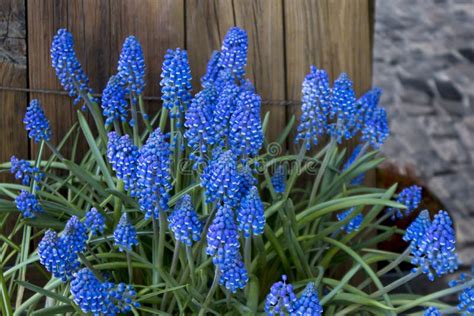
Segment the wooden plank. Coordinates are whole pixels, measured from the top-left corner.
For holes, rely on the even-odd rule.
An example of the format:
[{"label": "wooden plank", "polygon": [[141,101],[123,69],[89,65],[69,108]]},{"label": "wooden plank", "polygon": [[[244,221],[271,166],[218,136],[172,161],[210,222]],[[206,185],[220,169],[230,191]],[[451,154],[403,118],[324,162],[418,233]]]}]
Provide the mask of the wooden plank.
[{"label": "wooden plank", "polygon": [[[287,95],[290,100],[301,100],[301,84],[311,65],[327,70],[333,81],[342,72],[346,72],[352,78],[356,92],[359,95],[370,88],[372,71],[371,60],[371,31],[370,18],[371,12],[369,0],[345,0],[341,1],[323,0],[319,1],[309,0],[294,1],[284,0],[286,57],[287,73]],[[288,108],[288,115],[300,115],[300,106],[293,106]]]},{"label": "wooden plank", "polygon": [[[59,82],[56,77],[54,70],[51,66],[50,51],[50,47],[53,37],[59,28],[67,27],[68,7],[68,1],[60,0],[32,0],[28,2],[28,10],[27,14],[28,24],[28,48],[29,53],[28,64],[30,89],[42,89],[63,90]],[[53,132],[52,143],[56,144],[61,140],[72,124],[73,114],[76,110],[68,96],[50,94],[30,93],[30,99],[39,99],[51,124]],[[32,143],[32,157],[37,151],[37,146]],[[69,156],[70,150],[67,149],[63,151],[65,156]]]},{"label": "wooden plank", "polygon": [[[25,32],[20,29],[20,25],[25,23],[24,15],[25,11],[24,4],[14,0],[8,0],[0,2],[0,25],[6,27],[0,31],[2,33],[1,46],[5,45],[5,50],[14,54],[19,58],[11,58],[8,52],[4,55],[0,56],[0,86],[6,87],[27,88],[27,71],[26,64],[22,63],[23,59],[19,56],[21,47],[19,47],[17,53],[13,47],[8,47],[10,41],[20,41],[25,36]],[[2,132],[0,134],[0,162],[9,161],[11,156],[15,155],[19,158],[28,159],[28,146],[27,135],[23,128],[22,122],[27,103],[27,94],[23,92],[19,92],[4,90],[0,90],[0,128]],[[8,181],[12,181],[14,177],[7,173],[0,173],[0,182]],[[13,26],[16,25],[18,29]]]},{"label": "wooden plank", "polygon": [[[141,0],[138,6],[135,0],[113,0],[111,4],[111,51],[112,67],[115,71],[121,48],[124,41],[127,36],[132,35],[136,36],[143,48],[146,66],[147,66],[145,95],[150,96],[160,96],[160,88],[159,84],[163,59],[165,53],[168,48],[173,49],[179,47],[184,49],[185,43],[184,18],[184,5],[183,0]],[[158,102],[148,102],[150,107],[149,112],[156,112],[158,109]]]},{"label": "wooden plank", "polygon": [[[258,93],[266,100],[285,100],[284,67],[283,9],[281,0],[262,0],[254,1],[250,0],[236,1],[208,1],[186,0],[187,46],[193,77],[193,86],[199,90],[199,79],[205,72],[207,62],[213,50],[218,50],[227,31],[230,27],[236,25],[246,30],[249,36],[249,44],[247,76],[254,84]],[[269,139],[274,140],[285,124],[285,111],[281,106],[271,105],[265,105],[262,109],[263,114],[272,109],[271,124]]]}]

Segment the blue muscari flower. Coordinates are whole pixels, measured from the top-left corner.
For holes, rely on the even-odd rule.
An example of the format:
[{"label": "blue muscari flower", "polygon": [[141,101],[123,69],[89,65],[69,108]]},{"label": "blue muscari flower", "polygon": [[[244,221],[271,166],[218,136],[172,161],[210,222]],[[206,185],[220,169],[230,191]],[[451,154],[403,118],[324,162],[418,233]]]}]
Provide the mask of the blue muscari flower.
[{"label": "blue muscari flower", "polygon": [[[359,213],[346,224],[341,229],[345,230],[346,233],[350,233],[354,231],[357,231],[362,223],[363,219],[363,214]],[[353,207],[341,213],[337,214],[337,220],[342,221],[348,216],[355,211],[355,208]]]},{"label": "blue muscari flower", "polygon": [[10,172],[16,177],[14,178],[21,181],[22,185],[29,186],[32,178],[37,182],[40,182],[45,175],[41,172],[40,172],[39,168],[32,166],[27,160],[19,159],[14,156],[12,156],[10,160],[11,165]]},{"label": "blue muscari flower", "polygon": [[200,240],[203,227],[202,223],[199,219],[192,205],[191,195],[187,194],[186,193],[176,205],[172,213],[168,218],[169,226],[175,237],[177,241],[181,242],[188,246],[192,246],[193,242]]},{"label": "blue muscari flower", "polygon": [[[359,155],[360,152],[363,146],[361,145],[357,145],[355,149],[353,151],[351,155],[346,162],[343,167],[343,171],[349,169]],[[365,178],[365,174],[362,173],[351,180],[351,184],[354,185],[360,185],[363,183]]]},{"label": "blue muscari flower", "polygon": [[68,246],[73,253],[82,252],[85,248],[88,237],[87,234],[87,229],[85,225],[81,222],[77,216],[72,216],[68,221],[62,234],[61,237]]},{"label": "blue muscari flower", "polygon": [[355,93],[353,89],[353,84],[349,77],[343,72],[334,82],[331,95],[331,104],[329,114],[330,122],[328,122],[328,134],[339,142],[340,142],[344,139],[351,139],[357,131],[356,126],[355,127],[357,113],[355,104],[356,100]]},{"label": "blue muscari flower", "polygon": [[35,218],[37,214],[45,212],[34,194],[27,192],[29,191],[22,190],[19,195],[15,199],[16,207],[21,213],[23,217],[28,218]]},{"label": "blue muscari flower", "polygon": [[323,310],[319,302],[319,300],[316,285],[311,281],[306,287],[303,292],[300,298],[296,301],[294,309],[292,315],[305,316],[318,316],[323,314]]},{"label": "blue muscari flower", "polygon": [[126,121],[128,114],[128,103],[126,99],[126,92],[125,87],[121,81],[119,77],[114,75],[109,80],[106,87],[103,92],[101,105],[103,110],[103,114],[106,118],[105,124],[108,125],[112,124],[115,121],[122,122]]},{"label": "blue muscari flower", "polygon": [[213,257],[213,263],[216,265],[221,265],[230,259],[235,259],[236,255],[239,251],[240,245],[238,238],[237,226],[234,219],[234,215],[232,209],[227,203],[219,207],[215,216],[207,232],[207,246],[206,250],[207,254]]},{"label": "blue muscari flower", "polygon": [[282,280],[273,284],[271,288],[269,293],[266,298],[264,310],[269,316],[278,315],[284,315],[293,313],[297,298],[294,292],[292,285],[286,283],[287,279],[286,275],[282,275]]},{"label": "blue muscari flower", "polygon": [[297,141],[303,140],[306,144],[306,148],[309,149],[312,144],[317,145],[319,137],[325,134],[328,129],[328,118],[331,107],[331,92],[328,75],[324,70],[320,70],[313,66],[312,66],[309,74],[305,77],[302,88],[302,112],[296,140]]},{"label": "blue muscari flower", "polygon": [[423,316],[441,316],[441,314],[439,310],[435,307],[431,307],[427,308],[424,312]]},{"label": "blue muscari flower", "polygon": [[201,176],[201,186],[205,189],[206,195],[206,202],[211,203],[218,200],[234,205],[238,202],[237,200],[239,196],[240,177],[237,168],[237,162],[233,153],[230,150],[216,154],[214,158],[204,170]]},{"label": "blue muscari flower", "polygon": [[71,250],[68,244],[66,243],[64,238],[59,238],[56,232],[48,229],[38,246],[38,254],[40,262],[54,277],[59,278],[64,282],[78,269],[80,265],[77,254]]},{"label": "blue muscari flower", "polygon": [[225,37],[221,49],[221,53],[219,57],[218,63],[219,67],[230,70],[241,81],[245,73],[245,69],[247,62],[248,38],[247,34],[244,30],[237,27],[230,28]]},{"label": "blue muscari flower", "polygon": [[180,117],[178,113],[184,113],[188,107],[192,97],[191,92],[191,72],[188,60],[188,56],[186,51],[178,48],[174,50],[169,49],[166,54],[165,53],[160,82],[162,95],[163,107],[171,111],[171,117]]},{"label": "blue muscari flower", "polygon": [[411,262],[426,275],[433,282],[435,275],[440,276],[455,271],[458,267],[458,258],[456,253],[455,244],[456,242],[453,224],[447,212],[441,211],[435,216],[431,225],[417,247],[412,250],[414,257]]},{"label": "blue muscari flower", "polygon": [[184,135],[188,142],[188,146],[194,151],[190,157],[199,164],[204,162],[204,156],[209,149],[210,145],[214,144],[215,140],[214,117],[214,106],[218,96],[209,89],[205,89],[196,94],[196,95],[192,100],[189,108],[185,114],[185,124],[186,130]]},{"label": "blue muscari flower", "polygon": [[133,103],[136,103],[137,97],[142,94],[145,86],[145,70],[146,70],[142,48],[137,39],[133,36],[128,36],[124,42],[118,62],[117,75],[123,85],[126,87],[125,90],[127,94],[131,99]]},{"label": "blue muscari flower", "polygon": [[215,105],[213,119],[214,117],[214,122],[215,140],[222,146],[227,146],[226,141],[230,136],[230,121],[233,113],[237,107],[237,101],[239,95],[243,89],[240,87],[231,79],[223,82],[219,92],[219,96]]},{"label": "blue muscari flower", "polygon": [[241,256],[238,251],[234,256],[226,259],[219,267],[221,271],[221,275],[219,283],[224,286],[234,294],[238,289],[243,289],[246,285],[248,281],[248,274],[243,262]]},{"label": "blue muscari flower", "polygon": [[474,313],[474,287],[471,286],[463,290],[459,296],[459,303],[457,306],[458,310],[462,313],[463,316],[473,315]]},{"label": "blue muscari flower", "polygon": [[108,135],[109,140],[107,146],[107,158],[113,169],[116,173],[118,178],[124,182],[125,189],[130,192],[131,196],[135,196],[136,194],[137,171],[139,152],[138,147],[134,145],[132,140],[129,135],[120,136],[115,132],[110,132]]},{"label": "blue muscari flower", "polygon": [[418,216],[410,225],[406,230],[405,234],[402,239],[409,242],[411,247],[415,249],[420,245],[426,233],[431,226],[431,222],[430,215],[428,210],[422,210]]},{"label": "blue muscari flower", "polygon": [[239,179],[240,182],[239,187],[239,196],[243,198],[244,197],[248,194],[253,186],[257,186],[258,182],[256,178],[254,177],[254,173],[255,171],[247,164],[245,164],[238,169]]},{"label": "blue muscari flower", "polygon": [[117,226],[114,232],[114,244],[118,246],[120,252],[126,251],[126,250],[130,251],[133,245],[138,245],[137,233],[135,228],[130,222],[128,218],[127,213],[124,213],[121,217]]},{"label": "blue muscari flower", "polygon": [[168,211],[169,191],[171,188],[170,162],[170,146],[158,127],[149,137],[144,146],[140,149],[139,153],[137,173],[138,177],[138,189],[139,203],[141,211],[145,212],[145,219],[152,217],[157,219],[160,212],[164,212]]},{"label": "blue muscari flower", "polygon": [[413,185],[402,190],[395,201],[408,207],[403,211],[399,209],[389,208],[386,212],[393,212],[392,219],[398,218],[402,218],[408,216],[415,210],[416,210],[421,202],[422,196],[422,188],[416,185]]},{"label": "blue muscari flower", "polygon": [[276,193],[284,193],[286,189],[286,173],[285,169],[282,165],[278,165],[272,177],[271,178],[271,182]]},{"label": "blue muscari flower", "polygon": [[219,75],[220,70],[219,65],[218,65],[221,53],[218,51],[213,51],[213,52],[208,63],[206,68],[206,72],[204,75],[201,79],[201,84],[203,88],[213,88],[214,84],[217,79]]},{"label": "blue muscari flower", "polygon": [[77,103],[80,99],[82,94],[92,93],[91,89],[88,87],[89,81],[82,68],[77,58],[74,48],[73,36],[65,29],[59,29],[56,35],[54,36],[51,48],[51,53],[52,65],[61,84],[71,97],[75,97],[74,103]]},{"label": "blue muscari flower", "polygon": [[263,143],[263,135],[260,116],[261,98],[257,94],[252,91],[242,91],[238,97],[236,107],[230,119],[230,125],[229,140],[232,151],[237,155],[245,157],[253,157],[257,155],[261,148]]},{"label": "blue muscari flower", "polygon": [[377,149],[381,147],[389,135],[389,129],[386,111],[382,108],[376,108],[372,113],[370,117],[364,123],[364,125],[361,131],[362,133],[361,140],[370,144],[372,148]]},{"label": "blue muscari flower", "polygon": [[49,121],[46,116],[38,100],[32,100],[27,108],[23,122],[25,124],[25,128],[28,133],[28,137],[33,140],[37,143],[42,140],[50,141],[52,133]]},{"label": "blue muscari flower", "polygon": [[132,307],[138,307],[140,304],[134,301],[137,293],[132,286],[124,283],[115,284],[111,282],[101,282],[88,268],[84,268],[76,273],[71,283],[71,292],[74,302],[80,307],[83,312],[95,315],[116,315],[121,313],[125,313],[130,311]]},{"label": "blue muscari flower", "polygon": [[105,217],[95,208],[91,208],[86,214],[84,223],[87,228],[91,233],[93,236],[96,235],[101,234],[104,232],[105,226]]},{"label": "blue muscari flower", "polygon": [[254,185],[250,190],[246,196],[244,196],[237,210],[237,214],[238,230],[244,233],[244,237],[248,238],[251,236],[256,236],[262,234],[264,229],[265,223],[264,207],[259,195],[258,190]]}]

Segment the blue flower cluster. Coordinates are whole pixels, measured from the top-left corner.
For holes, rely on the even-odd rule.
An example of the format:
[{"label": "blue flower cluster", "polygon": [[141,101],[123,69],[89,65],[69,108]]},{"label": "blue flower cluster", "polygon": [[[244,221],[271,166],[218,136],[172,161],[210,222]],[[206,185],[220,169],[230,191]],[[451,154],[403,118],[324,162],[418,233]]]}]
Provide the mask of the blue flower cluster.
[{"label": "blue flower cluster", "polygon": [[[347,233],[350,233],[354,231],[357,231],[362,223],[363,219],[363,214],[359,213],[353,218],[345,225],[341,228]],[[337,214],[337,218],[339,221],[343,221],[348,216],[353,213],[356,209],[353,207],[341,213]]]},{"label": "blue flower cluster", "polygon": [[269,316],[280,315],[292,314],[294,312],[294,308],[297,301],[297,298],[294,292],[292,285],[286,283],[287,279],[286,275],[282,275],[282,281],[277,282],[274,284],[272,286],[269,293],[266,298],[264,310]]},{"label": "blue flower cluster", "polygon": [[38,253],[40,262],[54,277],[59,278],[65,283],[80,266],[78,259],[77,253],[72,252],[65,240],[62,236],[58,237],[57,233],[51,230],[47,230],[44,236],[38,246]]},{"label": "blue flower cluster", "polygon": [[[343,167],[343,171],[345,171],[351,167],[356,161],[356,159],[360,156],[363,146],[359,144],[356,147],[345,163]],[[360,185],[364,182],[365,178],[365,173],[364,175],[363,173],[358,175],[350,181],[351,185]]]},{"label": "blue flower cluster", "polygon": [[180,118],[179,113],[184,113],[188,107],[192,97],[191,92],[192,87],[191,84],[191,72],[188,60],[188,56],[186,51],[178,48],[175,50],[168,50],[164,57],[164,62],[163,62],[160,85],[161,86],[163,106],[171,111],[171,117],[175,117]]},{"label": "blue flower cluster", "polygon": [[16,177],[14,178],[21,181],[22,185],[29,186],[32,178],[34,181],[39,182],[43,179],[44,175],[37,167],[32,166],[27,160],[19,159],[14,156],[12,156],[10,160],[11,165],[10,172]]},{"label": "blue flower cluster", "polygon": [[131,196],[135,196],[136,194],[137,171],[139,152],[138,147],[134,145],[129,135],[120,136],[115,132],[110,132],[108,135],[109,140],[107,146],[107,156],[108,160],[111,165],[113,170],[117,173],[117,177],[123,181],[125,189],[130,192]]},{"label": "blue flower cluster", "polygon": [[238,201],[238,198],[240,186],[240,177],[237,168],[237,164],[235,156],[232,151],[229,150],[224,152],[215,152],[216,159],[210,161],[209,165],[204,170],[201,176],[201,186],[205,188],[206,196],[206,202],[209,203],[219,200],[229,204],[235,205]]},{"label": "blue flower cluster", "polygon": [[247,62],[248,38],[247,34],[244,30],[237,27],[230,28],[225,37],[221,49],[221,53],[219,57],[217,65],[222,68],[228,69],[241,81],[245,73],[245,69]]},{"label": "blue flower cluster", "polygon": [[[420,269],[432,282],[436,276],[441,276],[448,273],[451,273],[458,268],[458,258],[456,253],[455,244],[456,242],[453,224],[447,212],[443,211],[440,211],[434,218],[432,223],[422,238],[417,243],[411,250],[413,255],[412,264],[417,266],[416,270]],[[412,241],[412,245],[415,245]]]},{"label": "blue flower cluster", "polygon": [[81,223],[77,217],[73,216],[68,221],[62,234],[58,237],[57,233],[51,230],[47,231],[38,246],[38,254],[42,265],[54,276],[61,279],[64,282],[71,278],[73,273],[79,268],[80,264],[78,260],[78,254],[84,250],[87,239],[87,230],[83,223]]},{"label": "blue flower cluster", "polygon": [[296,302],[294,308],[294,315],[303,316],[319,316],[323,314],[323,310],[320,304],[318,296],[317,289],[314,283],[310,282],[306,287],[303,292],[300,298]]},{"label": "blue flower cluster", "polygon": [[137,186],[139,201],[141,211],[145,212],[145,219],[152,217],[157,219],[160,212],[164,212],[168,211],[169,191],[171,188],[170,162],[170,146],[159,128],[152,132],[144,145],[139,151],[139,155],[137,169],[137,178],[138,176]]},{"label": "blue flower cluster", "polygon": [[112,124],[115,121],[121,122],[125,122],[127,118],[128,114],[128,104],[126,98],[126,91],[124,86],[121,80],[118,76],[111,76],[102,94],[102,100],[101,105],[103,110],[103,114],[106,118],[105,124],[108,125]]},{"label": "blue flower cluster", "polygon": [[22,190],[19,195],[15,199],[16,207],[21,213],[23,217],[28,218],[35,218],[37,214],[45,212],[44,211],[38,200],[34,194],[27,192],[29,191]]},{"label": "blue flower cluster", "polygon": [[248,280],[248,274],[242,262],[240,251],[240,244],[238,238],[237,226],[235,222],[233,211],[229,205],[225,204],[220,206],[207,232],[207,246],[206,251],[208,255],[213,256],[213,262],[221,271],[220,283],[232,292],[234,292],[238,289],[245,287]]},{"label": "blue flower cluster", "polygon": [[399,194],[396,200],[397,202],[406,206],[407,207],[402,213],[402,210],[398,209],[391,208],[387,209],[387,212],[393,212],[392,219],[401,218],[408,216],[415,210],[416,210],[421,202],[422,196],[422,188],[416,185],[413,185],[402,190]]},{"label": "blue flower cluster", "polygon": [[428,308],[424,311],[423,316],[440,316],[442,315],[439,310],[435,307],[430,307]]},{"label": "blue flower cluster", "polygon": [[285,168],[281,165],[279,165],[276,169],[272,177],[271,178],[271,182],[274,189],[276,193],[284,193],[286,189],[286,173]]},{"label": "blue flower cluster", "polygon": [[458,310],[462,313],[462,316],[474,315],[474,287],[470,287],[466,288],[459,296],[459,303],[457,306]]},{"label": "blue flower cluster", "polygon": [[71,97],[75,97],[74,103],[78,102],[83,94],[92,93],[91,89],[88,87],[89,81],[82,68],[77,58],[74,48],[73,36],[65,29],[59,29],[56,35],[54,36],[50,52],[51,52],[52,65],[61,84]]},{"label": "blue flower cluster", "polygon": [[264,207],[259,195],[258,189],[254,186],[252,186],[247,195],[243,197],[237,210],[237,214],[238,230],[244,233],[244,238],[250,238],[250,236],[254,236],[261,235],[264,229],[265,223]]},{"label": "blue flower cluster", "polygon": [[124,42],[118,62],[117,75],[121,83],[125,88],[126,93],[131,99],[133,103],[136,103],[137,99],[143,92],[145,85],[145,73],[146,69],[144,59],[142,48],[137,39],[133,36],[128,36]]},{"label": "blue flower cluster", "polygon": [[349,140],[359,132],[362,136],[362,140],[377,149],[384,142],[389,132],[385,110],[377,106],[380,92],[377,88],[368,92],[357,101],[352,82],[347,75],[343,73],[335,80],[332,88],[330,87],[328,75],[325,71],[312,66],[310,72],[304,80],[302,90],[302,113],[296,141],[304,141],[306,148],[310,149],[312,144],[317,145],[319,136],[328,135],[339,143],[343,140]]},{"label": "blue flower cluster", "polygon": [[430,215],[428,210],[422,210],[418,216],[410,225],[406,230],[405,234],[402,239],[409,242],[413,250],[418,247],[426,234],[431,225]]},{"label": "blue flower cluster", "polygon": [[193,99],[185,117],[185,124],[186,129],[185,136],[188,140],[188,145],[193,151],[191,157],[196,163],[195,168],[207,160],[214,149],[219,148],[223,150],[230,149],[238,159],[244,161],[257,155],[263,143],[263,136],[260,115],[261,99],[255,92],[252,84],[244,79],[247,51],[247,35],[241,28],[231,28],[225,37],[221,52],[214,52],[208,64],[206,73],[201,79],[202,89]]},{"label": "blue flower cluster", "polygon": [[84,313],[91,313],[94,315],[115,315],[131,311],[132,307],[140,307],[140,304],[134,300],[137,294],[133,287],[124,283],[115,284],[111,282],[100,282],[90,269],[84,268],[77,272],[71,282],[71,286],[70,290],[74,301],[81,309]]},{"label": "blue flower cluster", "polygon": [[176,240],[183,243],[188,246],[192,246],[193,242],[200,240],[203,228],[203,224],[199,219],[192,205],[191,195],[187,194],[181,198],[176,205],[173,211],[169,217],[168,216],[169,227],[174,234]]},{"label": "blue flower cluster", "polygon": [[316,285],[312,282],[308,283],[299,298],[295,295],[292,285],[286,283],[287,279],[286,275],[282,275],[282,280],[273,284],[268,295],[267,295],[264,308],[266,313],[271,316],[276,315],[285,315],[318,316],[322,315],[323,311],[319,301]]},{"label": "blue flower cluster", "polygon": [[236,107],[230,119],[230,128],[229,141],[232,151],[236,154],[244,157],[249,156],[256,156],[261,148],[263,143],[263,135],[261,127],[260,111],[261,105],[261,98],[252,91],[243,91],[238,97]]},{"label": "blue flower cluster", "polygon": [[87,228],[92,235],[94,236],[103,233],[105,228],[105,218],[96,208],[92,208],[86,213],[84,223]]},{"label": "blue flower cluster", "polygon": [[134,245],[138,245],[137,233],[136,229],[128,219],[127,213],[123,213],[115,230],[113,234],[114,238],[114,244],[118,246],[119,251],[130,251]]},{"label": "blue flower cluster", "polygon": [[33,140],[37,143],[42,140],[50,141],[52,133],[49,121],[46,116],[38,100],[32,100],[27,108],[23,122],[28,133],[28,137]]}]

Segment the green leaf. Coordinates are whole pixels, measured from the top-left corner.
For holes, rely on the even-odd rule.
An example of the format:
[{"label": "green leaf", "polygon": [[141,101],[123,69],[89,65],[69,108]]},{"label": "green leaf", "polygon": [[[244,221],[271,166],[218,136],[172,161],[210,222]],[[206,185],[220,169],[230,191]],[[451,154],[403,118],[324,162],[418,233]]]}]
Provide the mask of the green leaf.
[{"label": "green leaf", "polygon": [[68,304],[72,304],[72,301],[68,298],[55,292],[48,290],[25,281],[21,281],[17,280],[16,283],[34,292],[64,303]]},{"label": "green leaf", "polygon": [[57,306],[53,306],[45,308],[35,311],[31,313],[31,316],[40,316],[59,315],[64,315],[68,313],[76,311],[74,307],[70,305],[59,305]]}]

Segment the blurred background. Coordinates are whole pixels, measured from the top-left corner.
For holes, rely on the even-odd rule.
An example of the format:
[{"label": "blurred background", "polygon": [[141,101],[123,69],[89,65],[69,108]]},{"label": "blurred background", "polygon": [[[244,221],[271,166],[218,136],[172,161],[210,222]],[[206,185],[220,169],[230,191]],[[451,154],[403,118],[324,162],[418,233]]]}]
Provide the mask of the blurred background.
[{"label": "blurred background", "polygon": [[[61,94],[60,87],[49,64],[49,44],[58,27],[67,27],[74,35],[79,58],[90,77],[92,87],[100,93],[114,70],[121,44],[126,36],[134,33],[142,43],[148,68],[146,93],[149,107],[158,109],[160,64],[166,48],[182,47],[188,50],[196,89],[212,50],[217,49],[228,27],[237,24],[249,32],[249,76],[264,99],[264,111],[272,109],[272,130],[276,134],[293,114],[298,114],[301,83],[311,64],[327,69],[332,79],[344,70],[354,81],[358,96],[375,84],[383,89],[382,105],[388,110],[392,135],[382,149],[388,160],[377,173],[377,185],[385,186],[396,181],[403,187],[416,183],[424,187],[424,206],[434,211],[444,207],[452,216],[457,229],[458,245],[463,268],[469,268],[474,257],[474,0],[257,0],[204,0],[0,0],[0,161],[7,161],[12,154],[25,158],[35,155],[35,146],[27,141],[26,135],[20,127],[23,114],[30,99],[39,97],[53,125],[55,137],[63,134],[74,120],[75,111],[67,97]],[[404,247],[395,241],[383,247]]]}]

